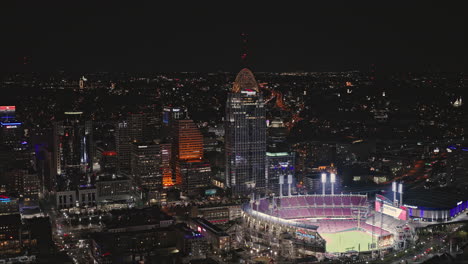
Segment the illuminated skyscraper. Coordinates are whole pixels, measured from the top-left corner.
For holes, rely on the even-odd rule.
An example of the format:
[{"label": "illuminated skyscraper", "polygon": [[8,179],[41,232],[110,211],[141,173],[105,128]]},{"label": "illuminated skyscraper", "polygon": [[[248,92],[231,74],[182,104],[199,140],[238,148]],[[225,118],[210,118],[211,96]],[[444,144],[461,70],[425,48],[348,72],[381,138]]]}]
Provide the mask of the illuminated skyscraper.
[{"label": "illuminated skyscraper", "polygon": [[187,110],[181,107],[165,106],[163,109],[162,122],[161,133],[161,137],[165,143],[161,144],[162,165],[163,183],[163,187],[169,187],[175,184],[181,184],[181,176],[175,172],[177,165],[179,152],[177,150],[179,143],[174,139],[179,132],[177,130],[176,132],[178,120],[183,120],[187,118]]},{"label": "illuminated skyscraper", "polygon": [[175,183],[178,185],[182,183],[182,178],[180,166],[181,162],[190,161],[190,162],[201,161],[203,158],[203,137],[201,133],[198,128],[192,120],[178,120],[174,125],[173,155],[173,159],[175,170],[175,177],[176,175]]},{"label": "illuminated skyscraper", "polygon": [[192,120],[178,120],[175,127],[174,132],[176,150],[175,154],[177,159],[182,160],[198,160],[203,158],[203,137],[201,133],[198,128]]},{"label": "illuminated skyscraper", "polygon": [[226,185],[232,188],[233,193],[241,194],[245,194],[249,192],[251,188],[260,189],[265,189],[266,136],[266,125],[264,101],[262,96],[259,91],[258,85],[252,72],[245,68],[240,71],[235,80],[232,90],[228,95],[226,110],[225,129],[226,155]]},{"label": "illuminated skyscraper", "polygon": [[200,194],[200,191],[208,186],[211,175],[211,168],[209,163],[203,159],[203,136],[195,123],[191,120],[178,120],[174,125],[174,143],[173,154],[175,165],[176,184],[180,185],[185,194],[190,196]]}]

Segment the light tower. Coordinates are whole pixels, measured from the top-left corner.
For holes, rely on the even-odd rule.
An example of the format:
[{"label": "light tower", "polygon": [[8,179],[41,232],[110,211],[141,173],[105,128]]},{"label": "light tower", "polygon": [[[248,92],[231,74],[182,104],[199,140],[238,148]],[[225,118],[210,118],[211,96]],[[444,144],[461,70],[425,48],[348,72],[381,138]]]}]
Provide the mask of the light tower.
[{"label": "light tower", "polygon": [[331,173],[330,175],[331,189],[331,194],[334,195],[334,185],[336,181],[336,175],[335,173]]},{"label": "light tower", "polygon": [[325,185],[327,180],[327,176],[326,173],[322,173],[321,175],[322,189],[322,195],[325,195]]},{"label": "light tower", "polygon": [[291,190],[292,180],[292,176],[290,173],[288,176],[288,195],[290,198],[291,194]]},{"label": "light tower", "polygon": [[282,197],[283,195],[283,189],[284,179],[282,175],[279,177],[279,186],[280,184],[279,188],[280,186],[279,192],[279,196]]},{"label": "light tower", "polygon": [[393,204],[396,205],[398,204],[398,201],[396,199],[397,188],[397,184],[394,180],[394,182],[392,182],[392,186],[393,198]]},{"label": "light tower", "polygon": [[398,185],[398,191],[400,195],[400,199],[399,203],[400,201],[400,206],[404,205],[403,204],[402,198],[403,196],[403,185],[404,184],[400,183]]}]

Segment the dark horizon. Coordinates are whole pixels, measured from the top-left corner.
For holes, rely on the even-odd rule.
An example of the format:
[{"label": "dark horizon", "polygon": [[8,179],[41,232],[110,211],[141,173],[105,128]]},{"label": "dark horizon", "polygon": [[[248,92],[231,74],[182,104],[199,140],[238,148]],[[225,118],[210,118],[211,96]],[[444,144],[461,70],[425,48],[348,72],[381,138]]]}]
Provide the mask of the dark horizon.
[{"label": "dark horizon", "polygon": [[374,64],[377,71],[390,72],[415,71],[436,71],[455,72],[466,70],[466,52],[462,51],[466,43],[466,31],[463,17],[452,8],[421,7],[414,4],[391,8],[343,4],[335,6],[317,5],[302,12],[300,7],[295,8],[296,16],[284,23],[284,16],[294,11],[277,9],[272,13],[247,11],[244,17],[256,17],[261,23],[251,22],[247,19],[238,19],[229,12],[196,7],[192,9],[171,9],[156,4],[120,6],[93,5],[69,6],[29,4],[21,7],[17,5],[6,6],[0,20],[3,40],[0,44],[0,72],[58,71],[77,72],[211,72],[221,71],[236,72],[242,67],[240,57],[242,51],[240,34],[244,32],[249,35],[249,45],[248,66],[255,72],[328,71],[368,71]]}]

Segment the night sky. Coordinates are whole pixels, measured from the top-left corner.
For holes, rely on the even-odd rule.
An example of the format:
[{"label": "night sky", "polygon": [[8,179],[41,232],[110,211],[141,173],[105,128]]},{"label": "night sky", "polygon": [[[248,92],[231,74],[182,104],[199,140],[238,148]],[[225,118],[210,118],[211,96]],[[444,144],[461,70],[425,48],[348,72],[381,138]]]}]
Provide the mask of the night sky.
[{"label": "night sky", "polygon": [[286,2],[281,6],[271,6],[253,7],[249,4],[221,5],[219,1],[216,6],[162,6],[155,1],[151,4],[131,3],[127,6],[117,6],[111,1],[98,5],[92,2],[78,1],[79,5],[47,4],[38,1],[20,6],[14,1],[2,1],[0,9],[0,72],[27,71],[141,71],[145,72],[164,71],[236,71],[240,68],[241,40],[240,35],[243,31],[249,34],[249,49],[248,64],[255,71],[323,71],[368,70],[373,63],[378,71],[459,71],[466,68],[467,30],[462,6],[428,6],[427,2],[391,1],[388,6],[381,3],[355,5],[354,1],[336,2],[332,5],[299,6]]}]

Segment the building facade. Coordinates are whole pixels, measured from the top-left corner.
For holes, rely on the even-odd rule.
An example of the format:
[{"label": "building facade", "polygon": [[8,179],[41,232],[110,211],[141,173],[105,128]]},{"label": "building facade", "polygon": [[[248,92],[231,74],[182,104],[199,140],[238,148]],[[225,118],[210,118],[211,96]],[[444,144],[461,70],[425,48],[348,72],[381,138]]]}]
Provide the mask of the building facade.
[{"label": "building facade", "polygon": [[227,186],[232,188],[233,193],[238,194],[244,194],[249,193],[252,189],[263,190],[266,186],[265,174],[266,152],[266,123],[264,101],[252,72],[247,69],[243,69],[237,76],[232,89],[228,96],[226,108],[225,129],[226,163],[226,169],[225,174]]},{"label": "building facade", "polygon": [[85,180],[82,176],[92,171],[93,157],[93,149],[92,122],[84,120],[81,112],[65,112],[65,120],[56,122],[54,126],[55,156],[57,174],[64,175],[70,179],[74,184],[78,184],[81,180]]}]

